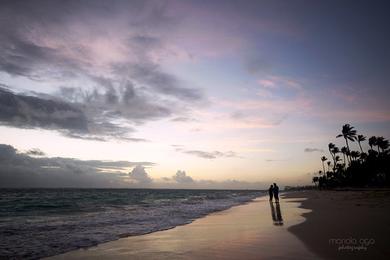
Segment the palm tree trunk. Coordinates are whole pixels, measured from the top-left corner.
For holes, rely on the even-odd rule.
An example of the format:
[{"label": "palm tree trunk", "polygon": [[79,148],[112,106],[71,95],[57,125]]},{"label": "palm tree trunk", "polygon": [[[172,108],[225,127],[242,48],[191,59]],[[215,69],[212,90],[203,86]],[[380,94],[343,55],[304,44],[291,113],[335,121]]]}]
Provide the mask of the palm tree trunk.
[{"label": "palm tree trunk", "polygon": [[349,145],[347,138],[345,138],[347,149],[347,150],[349,154],[349,155],[346,156],[349,157],[350,164],[351,162],[350,152]]},{"label": "palm tree trunk", "polygon": [[363,152],[364,154],[360,141],[358,143],[362,154]]},{"label": "palm tree trunk", "polygon": [[343,157],[344,161],[343,159],[344,163],[344,169],[346,165],[346,160],[345,153],[343,153]]},{"label": "palm tree trunk", "polygon": [[325,170],[324,161],[322,161],[323,171],[324,175],[325,174]]},{"label": "palm tree trunk", "polygon": [[334,163],[332,168],[334,173],[335,170],[335,167],[336,163],[335,158],[335,154],[331,153],[332,154],[332,158]]},{"label": "palm tree trunk", "polygon": [[331,156],[334,162],[334,157],[332,152],[330,148],[328,149]]}]

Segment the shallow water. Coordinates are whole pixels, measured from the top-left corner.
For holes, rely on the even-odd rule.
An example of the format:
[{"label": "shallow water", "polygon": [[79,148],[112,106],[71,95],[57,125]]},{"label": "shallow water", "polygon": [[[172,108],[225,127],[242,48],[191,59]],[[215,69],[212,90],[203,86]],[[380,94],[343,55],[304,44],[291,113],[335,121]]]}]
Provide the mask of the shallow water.
[{"label": "shallow water", "polygon": [[310,211],[298,207],[301,203],[297,200],[283,199],[279,205],[274,203],[270,204],[267,197],[260,197],[250,203],[233,207],[224,211],[217,212],[196,220],[189,225],[179,226],[172,229],[139,236],[134,236],[106,243],[84,250],[78,250],[53,257],[53,260],[71,259],[75,260],[98,259],[162,259],[243,259],[298,259],[303,260],[322,259],[307,248],[296,236],[288,232],[288,228],[304,221],[302,214]]},{"label": "shallow water", "polygon": [[57,254],[83,247],[87,247],[114,240],[124,236],[144,234],[185,224],[209,213],[225,209],[249,201],[263,193],[258,191],[199,190],[163,190],[141,189],[0,189],[0,257],[20,257],[33,259]]}]

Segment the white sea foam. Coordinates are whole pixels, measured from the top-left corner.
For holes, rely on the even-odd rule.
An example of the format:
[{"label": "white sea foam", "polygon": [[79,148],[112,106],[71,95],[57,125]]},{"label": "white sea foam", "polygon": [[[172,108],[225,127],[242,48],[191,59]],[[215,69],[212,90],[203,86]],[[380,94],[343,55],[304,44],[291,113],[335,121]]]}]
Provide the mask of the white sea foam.
[{"label": "white sea foam", "polygon": [[[251,200],[262,193],[258,192],[248,191],[172,191],[150,196],[150,193],[161,191],[148,191],[148,196],[141,197],[137,200],[126,204],[124,199],[119,203],[109,203],[116,195],[120,197],[122,194],[111,193],[107,195],[96,194],[89,200],[84,199],[83,204],[85,208],[78,206],[76,211],[72,208],[65,210],[59,207],[55,208],[55,198],[51,198],[51,206],[45,205],[46,211],[41,208],[37,210],[35,206],[29,211],[13,216],[5,216],[3,209],[0,219],[0,257],[20,257],[33,259],[57,254],[83,247],[87,247],[114,240],[124,236],[137,235],[168,229],[180,225],[186,224],[209,213],[222,210]],[[100,203],[99,197],[106,199],[105,203]],[[60,205],[68,205],[62,200],[61,201]],[[138,196],[136,193],[130,196]],[[94,192],[99,193],[99,189]],[[107,200],[107,196],[111,197]]]}]

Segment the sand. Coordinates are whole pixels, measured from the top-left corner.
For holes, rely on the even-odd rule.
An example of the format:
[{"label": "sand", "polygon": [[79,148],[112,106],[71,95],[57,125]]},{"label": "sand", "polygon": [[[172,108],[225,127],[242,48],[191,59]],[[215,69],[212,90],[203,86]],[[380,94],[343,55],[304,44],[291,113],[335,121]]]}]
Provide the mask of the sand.
[{"label": "sand", "polygon": [[307,220],[298,225],[290,227],[289,230],[308,246],[312,251],[321,256],[328,259],[390,259],[390,191],[382,190],[363,190],[359,191],[311,191],[291,193],[285,196],[289,198],[307,198],[307,200],[303,201],[301,207],[312,210],[303,214]]},{"label": "sand", "polygon": [[305,259],[317,259],[320,257],[313,253],[296,237],[286,230],[293,225],[296,225],[304,221],[302,214],[309,211],[298,207],[300,203],[295,199],[288,199],[280,201],[279,210],[276,204],[270,204],[266,197],[261,197],[250,203],[238,206],[198,219],[187,225],[176,227],[172,229],[139,236],[129,237],[106,243],[87,249],[81,249],[53,257],[52,259],[173,259]]},{"label": "sand", "polygon": [[250,203],[234,207],[227,210],[211,214],[186,225],[167,230],[139,236],[129,237],[106,243],[87,249],[81,249],[53,257],[53,259],[232,259],[389,259],[390,253],[390,191],[306,191],[285,194],[278,207],[276,203],[270,204],[266,197],[261,197]]}]

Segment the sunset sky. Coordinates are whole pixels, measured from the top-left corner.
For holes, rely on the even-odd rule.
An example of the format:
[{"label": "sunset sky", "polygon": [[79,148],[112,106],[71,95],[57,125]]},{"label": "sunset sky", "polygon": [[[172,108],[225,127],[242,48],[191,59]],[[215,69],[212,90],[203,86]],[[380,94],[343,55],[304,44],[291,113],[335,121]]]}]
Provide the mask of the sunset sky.
[{"label": "sunset sky", "polygon": [[277,181],[281,186],[309,184],[313,173],[321,169],[320,156],[327,155],[327,143],[332,142],[341,147],[344,141],[336,137],[344,123],[353,124],[360,134],[390,137],[390,29],[389,4],[385,1],[102,1],[0,1],[0,138],[1,186],[73,187],[232,188],[264,188]]}]

